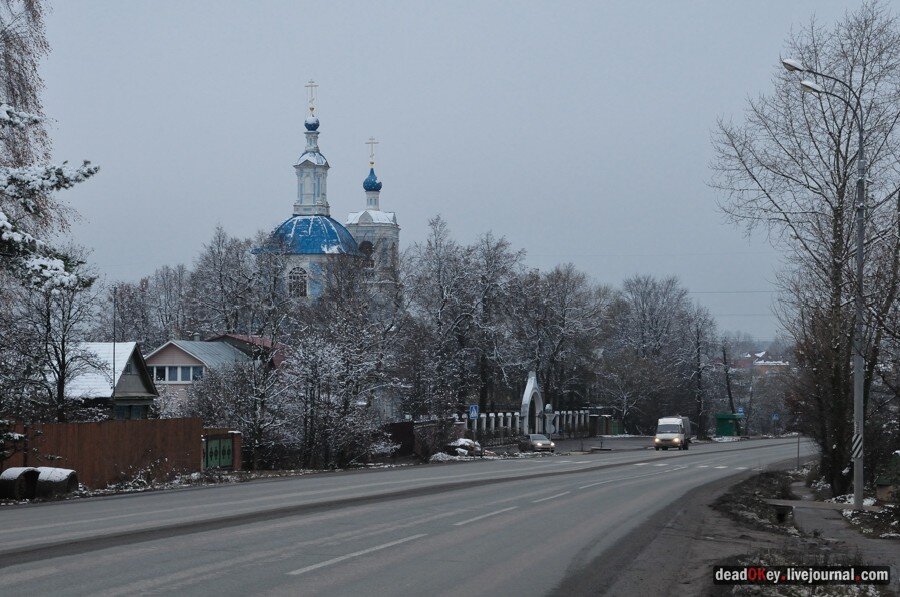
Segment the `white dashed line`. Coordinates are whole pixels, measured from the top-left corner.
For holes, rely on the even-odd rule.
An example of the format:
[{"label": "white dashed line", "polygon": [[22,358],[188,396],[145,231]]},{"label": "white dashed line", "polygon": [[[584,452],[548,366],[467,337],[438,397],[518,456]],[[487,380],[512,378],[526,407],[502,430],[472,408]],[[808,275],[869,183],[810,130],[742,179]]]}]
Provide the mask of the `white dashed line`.
[{"label": "white dashed line", "polygon": [[661,463],[659,464],[655,464],[654,466],[658,467],[667,466],[667,464],[665,463]]},{"label": "white dashed line", "polygon": [[454,522],[454,526],[460,526],[486,518],[492,516],[518,508],[514,506],[495,511],[487,514],[482,515],[466,520],[455,523]]},{"label": "white dashed line", "polygon": [[710,466],[708,465],[698,465],[698,468],[707,468]]},{"label": "white dashed line", "polygon": [[725,466],[716,466],[713,468],[718,469],[725,469],[729,467]]},{"label": "white dashed line", "polygon": [[635,463],[635,466],[643,466],[648,464],[650,464],[646,462],[642,462],[640,463]]},{"label": "white dashed line", "polygon": [[531,501],[533,502],[531,503],[537,503],[549,500],[566,495],[566,494],[570,493],[570,491],[566,491],[555,495]]},{"label": "white dashed line", "polygon": [[366,549],[342,556],[303,568],[286,573],[289,575],[299,575],[349,559],[391,547],[426,536],[428,534],[419,534],[408,537],[395,541]]}]

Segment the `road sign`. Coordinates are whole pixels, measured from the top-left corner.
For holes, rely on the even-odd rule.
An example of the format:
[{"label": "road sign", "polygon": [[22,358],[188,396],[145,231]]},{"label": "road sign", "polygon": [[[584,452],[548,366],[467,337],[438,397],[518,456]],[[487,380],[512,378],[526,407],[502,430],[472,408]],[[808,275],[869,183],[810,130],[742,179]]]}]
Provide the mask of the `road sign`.
[{"label": "road sign", "polygon": [[478,419],[479,415],[479,406],[476,404],[471,404],[473,405],[469,405],[469,419]]},{"label": "road sign", "polygon": [[772,415],[772,419],[773,421],[777,421],[780,419],[780,415],[777,413],[773,413]]},{"label": "road sign", "polygon": [[744,408],[742,407],[738,407],[737,410],[737,414],[742,416],[746,413],[744,413]]}]

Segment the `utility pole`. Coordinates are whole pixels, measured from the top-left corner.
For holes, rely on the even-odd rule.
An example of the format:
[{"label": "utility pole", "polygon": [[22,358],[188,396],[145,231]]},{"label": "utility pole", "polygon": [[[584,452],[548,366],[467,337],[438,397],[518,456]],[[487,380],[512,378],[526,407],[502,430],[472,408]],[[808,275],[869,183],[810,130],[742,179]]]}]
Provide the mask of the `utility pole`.
[{"label": "utility pole", "polygon": [[856,253],[855,318],[852,342],[854,424],[851,446],[851,454],[853,466],[854,503],[855,509],[861,509],[863,505],[864,473],[863,453],[864,443],[864,377],[865,361],[864,324],[865,308],[864,281],[865,221],[866,185],[867,181],[867,162],[865,152],[864,105],[860,94],[847,82],[829,75],[807,68],[797,60],[789,58],[781,60],[783,65],[790,72],[807,72],[839,84],[847,90],[855,103],[843,96],[829,91],[814,81],[801,79],[800,86],[806,92],[833,97],[841,101],[852,111],[858,130],[857,177],[855,211]]}]

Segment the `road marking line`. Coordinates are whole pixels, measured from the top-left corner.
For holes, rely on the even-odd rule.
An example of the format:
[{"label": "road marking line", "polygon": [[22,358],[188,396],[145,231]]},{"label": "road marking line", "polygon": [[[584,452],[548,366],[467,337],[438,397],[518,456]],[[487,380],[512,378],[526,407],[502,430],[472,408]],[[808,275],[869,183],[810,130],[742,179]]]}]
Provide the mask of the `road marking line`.
[{"label": "road marking line", "polygon": [[725,469],[729,467],[725,466],[716,466],[712,468],[719,469]]},{"label": "road marking line", "polygon": [[642,462],[640,463],[635,463],[635,466],[643,466],[648,464],[650,464],[646,462]]},{"label": "road marking line", "polygon": [[667,466],[667,463],[662,463],[658,464],[653,465],[657,467]]},{"label": "road marking line", "polygon": [[303,568],[286,573],[289,575],[299,575],[327,566],[355,557],[363,555],[387,548],[420,538],[428,534],[418,534],[409,537],[359,551],[355,552]]},{"label": "road marking line", "polygon": [[570,493],[570,491],[566,491],[555,495],[535,500],[532,501],[532,503],[537,503],[549,500],[566,495],[566,494]]},{"label": "road marking line", "polygon": [[698,465],[698,468],[707,468],[710,466],[708,465]]},{"label": "road marking line", "polygon": [[747,470],[748,467],[740,466],[739,466],[735,468],[739,470]]},{"label": "road marking line", "polygon": [[584,486],[580,486],[579,489],[584,489],[600,485],[605,484],[639,478],[654,476],[666,473],[670,471],[659,471],[656,472],[633,476],[606,480],[593,483]]},{"label": "road marking line", "polygon": [[460,526],[483,519],[498,514],[512,510],[517,508],[517,506],[513,506],[496,511],[486,514],[482,515],[466,520],[455,523],[454,522],[454,526]]}]

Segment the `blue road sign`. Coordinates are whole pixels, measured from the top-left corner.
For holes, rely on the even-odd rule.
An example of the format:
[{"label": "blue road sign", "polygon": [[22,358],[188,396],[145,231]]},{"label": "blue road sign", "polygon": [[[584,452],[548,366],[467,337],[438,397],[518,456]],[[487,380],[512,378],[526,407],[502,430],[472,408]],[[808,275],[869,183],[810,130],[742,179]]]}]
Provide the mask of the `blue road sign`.
[{"label": "blue road sign", "polygon": [[773,413],[772,418],[773,421],[778,421],[780,417],[781,416],[777,413]]},{"label": "blue road sign", "polygon": [[744,407],[738,407],[737,410],[737,414],[742,416],[745,414],[744,411]]},{"label": "blue road sign", "polygon": [[479,406],[476,404],[471,404],[473,405],[469,405],[469,419],[477,419],[479,415]]}]

